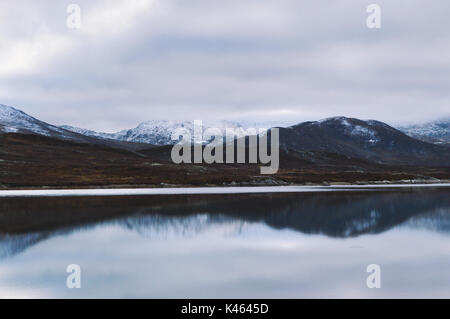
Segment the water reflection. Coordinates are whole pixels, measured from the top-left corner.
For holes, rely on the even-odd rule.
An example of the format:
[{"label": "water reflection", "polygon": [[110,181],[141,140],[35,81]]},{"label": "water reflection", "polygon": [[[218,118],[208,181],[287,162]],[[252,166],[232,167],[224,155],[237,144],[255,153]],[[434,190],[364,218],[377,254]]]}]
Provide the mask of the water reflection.
[{"label": "water reflection", "polygon": [[378,234],[399,226],[406,227],[420,228],[443,233],[450,233],[450,198],[448,190],[442,189],[420,190],[353,192],[311,193],[224,195],[214,195],[152,196],[33,198],[2,198],[0,202],[0,259],[13,256],[42,241],[56,236],[67,235],[79,230],[83,230],[109,224],[118,225],[135,232],[144,237],[165,236],[194,236],[213,227],[226,225],[235,233],[240,233],[246,223],[262,223],[274,229],[287,229],[306,234],[319,234],[336,238],[346,238],[355,237],[365,234]]}]

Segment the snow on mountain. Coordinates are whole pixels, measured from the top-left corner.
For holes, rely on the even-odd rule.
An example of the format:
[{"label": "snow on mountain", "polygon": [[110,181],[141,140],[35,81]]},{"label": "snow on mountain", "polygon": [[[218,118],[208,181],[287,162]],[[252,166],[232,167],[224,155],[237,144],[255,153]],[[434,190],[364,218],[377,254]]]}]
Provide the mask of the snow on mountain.
[{"label": "snow on mountain", "polygon": [[[64,139],[78,142],[101,143],[99,144],[111,143],[112,141],[145,143],[156,145],[166,145],[175,143],[171,138],[174,131],[179,128],[185,128],[194,138],[194,121],[153,120],[142,122],[136,128],[121,131],[116,133],[106,133],[65,125],[58,127],[39,120],[19,110],[12,107],[0,104],[0,132],[11,133],[29,133]],[[249,128],[263,129],[265,130],[276,125],[285,126],[283,123],[269,122],[263,122],[257,123],[220,120],[222,121],[203,121],[202,126],[204,131],[209,128],[218,128],[224,136],[226,133],[226,129],[234,129],[242,133]]]},{"label": "snow on mountain", "polygon": [[87,136],[100,138],[107,139],[116,139],[114,134],[108,133],[97,132],[92,130],[84,129],[67,125],[62,125],[64,126],[60,126],[60,128],[76,133]]},{"label": "snow on mountain", "polygon": [[441,120],[430,122],[423,124],[418,124],[406,126],[399,126],[398,129],[402,131],[406,134],[412,137],[437,144],[443,144],[450,143],[450,119],[445,120]]},{"label": "snow on mountain", "polygon": [[279,131],[280,135],[280,147],[287,150],[291,150],[301,153],[316,152],[338,154],[347,158],[357,158],[381,164],[396,165],[423,165],[446,166],[449,162],[450,150],[445,147],[424,142],[410,137],[398,130],[384,123],[372,120],[366,121],[353,118],[335,117],[318,121],[301,123]]},{"label": "snow on mountain", "polygon": [[[134,142],[161,145],[173,144],[172,133],[179,128],[184,128],[194,137],[194,121],[152,120],[140,123],[137,127],[115,133],[105,133],[66,125],[59,127],[41,121],[13,107],[0,104],[0,132],[11,133],[30,133],[59,138],[78,142],[111,143],[106,141]],[[343,117],[333,117],[318,121],[306,122],[291,126],[306,125],[321,125],[334,126],[348,136],[353,136],[359,138],[370,146],[378,143],[380,139],[377,133],[377,127],[389,127],[386,123],[371,120],[355,123],[350,119]],[[404,133],[414,138],[437,144],[450,144],[450,120],[443,120],[422,124],[406,126],[398,126],[397,128]],[[208,128],[218,128],[225,137],[227,128],[239,131],[243,134],[248,128],[267,129],[274,127],[287,127],[288,123],[278,122],[224,121],[203,121],[203,132]],[[92,138],[99,139],[92,142]]]},{"label": "snow on mountain", "polygon": [[[88,136],[132,142],[146,143],[156,145],[166,145],[173,144],[172,133],[179,128],[183,128],[187,130],[193,139],[194,135],[194,121],[160,120],[149,120],[141,123],[135,128],[114,133],[104,133],[68,126],[62,126],[62,128],[81,134]],[[264,131],[275,126],[285,126],[285,123],[267,122],[257,122],[259,123],[221,120],[219,121],[202,121],[202,128],[204,133],[206,129],[215,128],[219,129],[222,135],[226,136],[226,129],[232,129],[242,134],[249,128],[253,128]]]},{"label": "snow on mountain", "polygon": [[103,144],[110,145],[105,140],[99,139],[94,139],[88,135],[76,133],[72,130],[68,130],[63,127],[58,127],[39,120],[13,107],[0,104],[0,132],[9,133],[13,133],[34,134],[46,136],[79,143],[84,143]]},{"label": "snow on mountain", "polygon": [[354,122],[355,119],[347,118],[342,116],[338,116],[334,117],[327,118],[317,121],[306,122],[295,125],[292,127],[298,127],[304,124],[311,126],[315,126],[332,127],[338,131],[341,131],[344,135],[356,137],[370,144],[374,144],[380,141],[376,129],[379,126],[385,125],[384,123],[372,120],[364,121],[359,120]]},{"label": "snow on mountain", "polygon": [[8,133],[14,132],[15,133],[31,133],[48,136],[58,136],[63,135],[69,139],[73,138],[72,134],[68,131],[58,127],[49,124],[36,119],[21,111],[12,107],[0,104],[0,131]]},{"label": "snow on mountain", "polygon": [[126,141],[130,141],[153,144],[156,145],[166,145],[172,143],[171,137],[172,133],[178,128],[186,128],[191,134],[193,137],[193,122],[188,121],[154,120],[146,121],[141,123],[135,128],[119,132],[115,135],[121,140]]},{"label": "snow on mountain", "polygon": [[[426,143],[406,135],[400,131],[384,123],[372,120],[364,121],[354,118],[334,117],[318,121],[306,122],[284,128],[276,123],[257,123],[233,121],[203,121],[202,129],[217,128],[221,131],[222,136],[226,136],[226,129],[232,129],[243,133],[250,128],[262,129],[268,129],[275,126],[280,127],[280,146],[287,151],[294,151],[305,156],[305,160],[314,162],[316,158],[309,158],[309,153],[322,154],[335,154],[349,158],[357,158],[383,164],[401,165],[405,164],[430,165],[448,165],[449,151],[447,147]],[[194,121],[165,121],[155,120],[143,122],[133,129],[125,130],[115,133],[104,133],[67,126],[57,127],[36,119],[17,109],[0,104],[0,132],[11,133],[37,134],[75,142],[93,144],[134,151],[142,149],[142,143],[157,145],[173,144],[172,133],[179,128],[186,129],[194,137]],[[448,136],[449,122],[438,122],[431,125],[409,127],[409,132],[417,132],[442,139]]]}]

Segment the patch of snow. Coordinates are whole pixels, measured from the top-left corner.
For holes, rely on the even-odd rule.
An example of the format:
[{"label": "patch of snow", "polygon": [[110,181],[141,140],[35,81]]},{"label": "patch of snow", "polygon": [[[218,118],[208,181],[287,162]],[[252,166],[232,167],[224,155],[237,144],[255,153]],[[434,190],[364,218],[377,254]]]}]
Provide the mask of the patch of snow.
[{"label": "patch of snow", "polygon": [[[179,128],[185,128],[192,138],[194,138],[194,121],[158,120],[149,120],[141,123],[135,128],[114,133],[104,133],[68,126],[62,126],[62,128],[81,134],[88,136],[98,137],[123,141],[146,143],[156,145],[167,145],[176,143],[172,139],[172,133]],[[234,121],[221,120],[217,121],[202,121],[203,133],[206,129],[215,128],[219,129],[222,135],[226,137],[226,129],[232,129],[236,132],[238,137],[244,136],[247,130],[251,128],[255,128],[257,133],[262,133],[274,126],[273,123],[264,123],[240,122]],[[203,140],[202,143],[206,143],[210,141]]]},{"label": "patch of snow", "polygon": [[379,140],[375,131],[359,125],[355,125],[350,132],[351,135],[354,135],[363,137],[368,138],[369,143],[377,143]]},{"label": "patch of snow", "polygon": [[8,126],[6,126],[1,129],[6,133],[17,133],[19,130],[16,128]]},{"label": "patch of snow", "polygon": [[347,126],[345,127],[350,127],[351,125],[346,118],[342,118],[340,121],[342,125]]}]

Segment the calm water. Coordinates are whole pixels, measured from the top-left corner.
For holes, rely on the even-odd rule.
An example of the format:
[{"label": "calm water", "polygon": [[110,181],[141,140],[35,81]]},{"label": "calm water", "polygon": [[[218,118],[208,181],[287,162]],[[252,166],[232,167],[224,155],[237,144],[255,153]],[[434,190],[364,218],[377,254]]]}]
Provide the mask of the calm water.
[{"label": "calm water", "polygon": [[[383,190],[316,193],[140,196],[0,198],[0,297],[95,297],[258,298],[293,298],[336,297],[340,298],[421,297],[450,298],[450,188]],[[82,289],[67,289],[66,284],[68,264],[80,264],[82,273]],[[377,263],[381,268],[381,289],[368,289],[366,266]]]}]

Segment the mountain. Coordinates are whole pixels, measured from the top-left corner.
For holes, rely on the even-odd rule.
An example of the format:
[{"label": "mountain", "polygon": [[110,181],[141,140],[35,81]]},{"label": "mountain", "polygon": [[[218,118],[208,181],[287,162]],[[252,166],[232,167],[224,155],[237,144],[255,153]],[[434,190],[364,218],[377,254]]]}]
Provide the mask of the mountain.
[{"label": "mountain", "polygon": [[445,120],[441,120],[430,122],[423,124],[418,124],[406,126],[399,126],[398,129],[410,136],[424,141],[431,142],[437,144],[446,144],[450,145],[450,119]]},{"label": "mountain", "polygon": [[[61,126],[61,128],[74,132],[88,136],[130,142],[145,143],[155,145],[166,145],[175,144],[171,137],[173,132],[179,128],[185,128],[193,138],[194,134],[194,121],[158,120],[149,120],[141,123],[135,128],[114,133],[105,133],[93,131],[67,125]],[[202,121],[203,132],[204,131],[209,128],[218,128],[225,136],[225,129],[227,128],[240,130],[240,133],[249,128],[254,128],[266,130],[274,126],[287,126],[287,124],[279,122],[258,122],[236,121],[230,121],[222,120],[220,121]]]},{"label": "mountain", "polygon": [[0,131],[8,133],[20,133],[37,134],[52,137],[58,137],[77,142],[81,142],[86,140],[84,135],[75,134],[62,128],[55,126],[49,124],[36,119],[21,111],[12,107],[0,104]]},{"label": "mountain", "polygon": [[306,122],[286,128],[280,128],[280,144],[283,149],[299,152],[324,152],[337,154],[352,158],[357,158],[385,165],[401,165],[450,166],[450,149],[445,147],[417,140],[382,122],[371,120],[365,121],[353,118],[339,117],[335,117],[318,121]]},{"label": "mountain", "polygon": [[13,107],[0,104],[0,132],[7,133],[12,133],[35,134],[67,141],[79,143],[102,145],[121,149],[134,150],[142,148],[143,146],[137,143],[126,143],[105,138],[101,136],[91,136],[87,134],[79,133],[72,130],[68,130],[63,127],[55,126],[39,120]]},{"label": "mountain", "polygon": [[[73,132],[38,120],[16,109],[1,105],[0,110],[0,188],[33,187],[111,187],[115,185],[126,186],[197,185],[270,185],[343,182],[354,183],[369,181],[427,181],[446,180],[450,178],[450,148],[416,140],[381,122],[339,117],[313,122],[307,122],[285,128],[280,128],[280,168],[277,174],[269,176],[260,175],[259,164],[190,164],[176,165],[171,159],[171,145],[156,146],[145,143],[128,142],[132,140],[151,141],[158,143],[167,143],[166,138],[176,125],[184,125],[189,129],[188,122],[176,123],[168,121],[163,123],[145,122],[133,130],[123,131],[120,136],[123,140],[112,139],[107,136],[85,131]],[[97,136],[87,136],[79,133],[89,134]]]},{"label": "mountain", "polygon": [[[157,120],[151,120],[140,123],[136,128],[124,130],[114,133],[106,133],[65,125],[60,128],[80,134],[91,137],[128,142],[143,143],[155,145],[170,145],[175,143],[171,138],[173,132],[179,128],[185,128],[191,135],[193,140],[194,133],[193,128],[195,124],[191,121]],[[421,125],[401,126],[397,127],[398,130],[413,138],[427,143],[450,145],[450,120],[448,121],[439,121]],[[213,127],[220,129],[223,135],[225,135],[225,129],[229,128],[243,132],[249,128],[254,128],[267,130],[272,127],[279,127],[284,128],[290,125],[286,122],[262,122],[240,121],[223,121],[203,121],[203,130]],[[377,144],[377,139],[373,131],[375,123],[387,125],[381,122],[375,121],[365,121],[370,126],[356,124],[354,129],[350,128],[352,120],[357,119],[351,119],[346,121],[349,125],[346,131],[351,132],[350,135],[354,137],[366,137],[365,142],[361,144],[364,147]],[[316,123],[326,123],[334,119],[346,119],[343,117],[335,117],[313,122],[313,121],[301,123],[292,127],[304,127]],[[317,141],[320,145],[322,141]],[[209,141],[201,141],[205,143]]]},{"label": "mountain", "polygon": [[[282,152],[280,165],[285,168],[318,167],[332,167],[344,170],[349,168],[368,169],[373,168],[377,165],[403,166],[450,167],[450,148],[417,140],[382,122],[371,120],[365,121],[353,118],[339,117],[335,117],[316,121],[310,121],[287,127],[280,127],[280,144]],[[164,158],[169,159],[170,149],[165,148],[155,149],[156,146],[168,146],[173,143],[171,136],[175,129],[182,127],[186,129],[193,135],[193,121],[147,121],[140,124],[135,128],[114,133],[102,133],[67,126],[57,127],[34,118],[12,107],[0,105],[0,130],[6,133],[17,133],[34,134],[71,142],[98,145],[138,152],[137,156]],[[225,135],[225,128],[230,128],[244,130],[250,127],[269,128],[269,123],[244,123],[228,121],[203,121],[203,128],[218,127]]]},{"label": "mountain", "polygon": [[86,136],[98,138],[109,139],[119,139],[115,134],[109,133],[98,132],[91,130],[75,127],[67,125],[63,125],[59,127],[65,130],[80,134]]},{"label": "mountain", "polygon": [[184,128],[188,130],[192,137],[194,136],[194,123],[190,121],[181,121],[159,120],[152,120],[150,121],[142,122],[135,128],[119,132],[116,134],[117,138],[121,140],[139,142],[152,144],[157,145],[166,145],[173,144],[171,137],[174,131],[179,128]]}]

